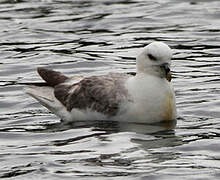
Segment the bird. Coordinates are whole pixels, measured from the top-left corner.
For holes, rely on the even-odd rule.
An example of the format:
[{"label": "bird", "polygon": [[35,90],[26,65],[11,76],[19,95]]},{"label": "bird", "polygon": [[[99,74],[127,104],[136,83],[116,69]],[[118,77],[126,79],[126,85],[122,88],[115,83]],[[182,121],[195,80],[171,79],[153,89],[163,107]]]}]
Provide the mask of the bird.
[{"label": "bird", "polygon": [[111,72],[107,74],[88,76],[84,77],[80,75],[71,77],[68,77],[60,72],[43,67],[38,67],[37,70],[42,79],[46,82],[46,86],[39,87],[35,85],[27,86],[25,89],[26,93],[36,99],[44,106],[64,121],[69,122],[95,120],[107,120],[123,122],[145,123],[150,124],[164,121],[165,122],[171,121],[176,119],[177,115],[175,93],[171,81],[172,77],[170,68],[171,64],[172,52],[171,48],[167,44],[158,41],[154,41],[143,48],[141,52],[136,59],[136,73],[123,73]]}]

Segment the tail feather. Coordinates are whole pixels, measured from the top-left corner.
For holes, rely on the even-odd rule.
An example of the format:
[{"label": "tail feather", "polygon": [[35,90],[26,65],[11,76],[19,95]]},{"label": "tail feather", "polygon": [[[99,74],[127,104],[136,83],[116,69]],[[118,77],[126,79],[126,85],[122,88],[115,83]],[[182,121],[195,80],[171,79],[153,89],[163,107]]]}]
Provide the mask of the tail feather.
[{"label": "tail feather", "polygon": [[52,87],[47,86],[42,87],[32,86],[28,86],[24,88],[25,92],[37,100],[44,106],[52,112],[62,119],[68,120],[71,119],[71,114],[67,111],[65,106],[58,100],[56,98],[54,95],[54,88]]},{"label": "tail feather", "polygon": [[29,87],[25,87],[25,92],[37,100],[44,106],[50,110],[52,111],[56,110],[55,103],[55,99],[53,91],[53,88],[51,87],[43,87],[31,86],[27,86]]},{"label": "tail feather", "polygon": [[45,68],[41,67],[40,66],[37,70],[39,75],[41,76],[43,80],[45,80],[48,84],[48,85],[53,87],[61,83],[63,83],[68,79],[69,79],[68,77],[64,75],[59,72]]}]

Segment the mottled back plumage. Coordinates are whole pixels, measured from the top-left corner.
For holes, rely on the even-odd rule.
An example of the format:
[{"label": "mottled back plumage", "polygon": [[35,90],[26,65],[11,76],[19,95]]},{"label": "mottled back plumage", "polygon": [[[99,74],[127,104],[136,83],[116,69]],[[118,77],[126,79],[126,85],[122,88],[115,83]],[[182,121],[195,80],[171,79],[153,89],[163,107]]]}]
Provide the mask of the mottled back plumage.
[{"label": "mottled back plumage", "polygon": [[115,116],[118,111],[120,103],[126,98],[128,93],[123,84],[124,80],[131,76],[130,75],[115,73],[111,73],[103,76],[93,76],[82,79],[81,81],[75,84],[71,85],[62,84],[55,86],[54,93],[56,98],[66,107],[69,112],[74,108],[84,110],[88,109],[102,113],[108,116]]}]

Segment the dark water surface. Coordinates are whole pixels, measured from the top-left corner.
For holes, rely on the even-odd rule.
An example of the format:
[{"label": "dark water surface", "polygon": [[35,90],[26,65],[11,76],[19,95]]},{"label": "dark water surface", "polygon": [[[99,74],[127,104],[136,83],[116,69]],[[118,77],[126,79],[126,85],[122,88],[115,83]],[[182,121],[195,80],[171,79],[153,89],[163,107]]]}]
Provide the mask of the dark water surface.
[{"label": "dark water surface", "polygon": [[[214,180],[220,178],[220,128],[219,124],[220,112],[220,20],[220,1],[215,0],[154,0],[150,1],[140,0],[19,0],[0,0],[0,7],[0,168],[0,177],[10,179],[101,179],[105,180],[140,179],[177,180],[175,179],[196,180],[210,179]],[[36,67],[47,66],[63,72],[68,75],[81,74],[93,75],[116,71],[122,72],[135,71],[135,58],[141,48],[154,40],[158,40],[166,43],[171,46],[174,51],[173,64],[172,68],[174,76],[173,82],[176,92],[178,115],[177,127],[173,130],[166,130],[159,126],[153,126],[133,124],[121,124],[114,122],[98,122],[65,124],[30,97],[23,93],[23,86],[18,83],[41,81],[36,72]]]}]

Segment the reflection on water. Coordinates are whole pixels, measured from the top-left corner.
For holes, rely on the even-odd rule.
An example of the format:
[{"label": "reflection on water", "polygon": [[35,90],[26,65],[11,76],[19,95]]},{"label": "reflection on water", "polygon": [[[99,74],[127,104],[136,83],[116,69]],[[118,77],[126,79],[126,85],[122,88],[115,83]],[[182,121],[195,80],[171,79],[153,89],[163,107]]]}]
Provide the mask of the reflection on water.
[{"label": "reflection on water", "polygon": [[[0,5],[0,53],[0,161],[1,165],[0,176],[10,179],[70,179],[74,178],[87,179],[168,179],[176,179],[177,175],[181,179],[219,179],[219,123],[220,111],[219,91],[220,50],[219,41],[220,33],[219,12],[220,2],[214,0],[184,1],[168,0],[156,0],[152,1],[136,0],[105,0],[101,1],[95,0],[68,1],[50,0],[1,0]],[[48,66],[69,75],[79,74],[86,75],[103,74],[111,71],[124,72],[135,72],[135,58],[141,48],[155,40],[163,41],[172,47],[174,53],[172,70],[179,117],[175,128],[175,122],[169,123],[152,125],[97,121],[91,122],[76,122],[72,124],[65,124],[24,93],[22,83],[41,81],[36,72],[36,67],[43,66]]]},{"label": "reflection on water", "polygon": [[[20,129],[16,128],[7,131],[5,128],[1,135],[1,139],[11,145],[7,146],[3,145],[2,157],[9,162],[16,160],[17,164],[12,166],[12,170],[6,169],[2,177],[7,177],[16,176],[17,170],[23,174],[41,170],[41,173],[51,171],[60,174],[69,174],[86,176],[94,174],[98,177],[101,176],[116,176],[131,175],[139,173],[144,173],[154,171],[153,167],[145,169],[143,168],[149,166],[149,161],[153,165],[167,160],[168,153],[158,155],[149,153],[151,149],[177,146],[181,144],[181,138],[176,137],[174,130],[165,130],[164,125],[157,125],[131,124],[112,122],[95,121],[90,123],[82,122],[78,122],[70,124],[61,123],[40,125],[34,127],[26,126],[25,131]],[[175,158],[171,152],[169,159]],[[35,158],[38,162],[32,162]],[[140,134],[144,132],[148,134]],[[48,163],[48,155],[50,159]],[[41,160],[37,159],[41,156]]]}]

